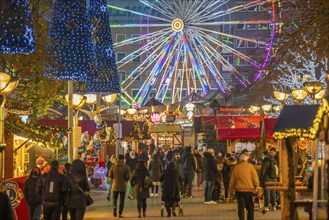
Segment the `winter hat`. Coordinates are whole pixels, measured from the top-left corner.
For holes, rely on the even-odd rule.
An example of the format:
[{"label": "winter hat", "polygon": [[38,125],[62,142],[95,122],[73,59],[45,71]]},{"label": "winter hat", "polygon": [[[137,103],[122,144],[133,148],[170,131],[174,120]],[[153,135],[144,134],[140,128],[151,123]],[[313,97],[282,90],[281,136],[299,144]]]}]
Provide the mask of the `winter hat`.
[{"label": "winter hat", "polygon": [[37,165],[42,165],[45,161],[45,159],[43,157],[39,156],[36,161]]},{"label": "winter hat", "polygon": [[59,161],[57,160],[53,160],[50,164],[51,168],[53,168],[58,169],[59,167]]},{"label": "winter hat", "polygon": [[248,161],[249,157],[249,156],[245,154],[241,154],[240,159],[240,161]]}]

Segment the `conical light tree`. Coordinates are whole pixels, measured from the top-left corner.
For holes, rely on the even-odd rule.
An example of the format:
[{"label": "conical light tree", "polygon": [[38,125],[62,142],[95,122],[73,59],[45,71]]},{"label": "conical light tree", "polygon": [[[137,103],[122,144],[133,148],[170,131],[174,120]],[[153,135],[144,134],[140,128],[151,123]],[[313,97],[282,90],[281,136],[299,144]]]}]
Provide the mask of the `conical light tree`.
[{"label": "conical light tree", "polygon": [[115,54],[113,46],[112,35],[110,25],[109,13],[106,6],[108,2],[105,0],[90,0],[90,13],[92,36],[93,41],[95,45],[96,54],[97,62],[98,77],[94,79],[87,82],[86,89],[86,93],[94,93],[105,94],[120,93],[120,85],[118,73],[116,63]]},{"label": "conical light tree", "polygon": [[45,75],[48,76],[63,80],[74,80],[80,82],[85,82],[93,79],[98,76],[96,56],[94,45],[91,38],[92,34],[90,27],[90,19],[88,14],[85,0],[55,0],[51,21],[49,35],[50,43],[47,49],[47,54],[51,57],[54,62],[46,64],[46,71]]},{"label": "conical light tree", "polygon": [[0,53],[7,54],[16,54],[31,53],[36,50],[35,41],[32,24],[32,18],[28,0],[1,0],[0,3]]}]

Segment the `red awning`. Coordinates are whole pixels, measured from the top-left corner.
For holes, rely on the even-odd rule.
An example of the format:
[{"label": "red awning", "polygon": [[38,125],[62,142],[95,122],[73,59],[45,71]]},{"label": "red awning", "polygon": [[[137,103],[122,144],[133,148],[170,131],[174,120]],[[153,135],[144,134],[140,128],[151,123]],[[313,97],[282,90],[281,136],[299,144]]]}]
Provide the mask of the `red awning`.
[{"label": "red awning", "polygon": [[249,140],[255,140],[260,139],[260,128],[238,128],[234,129],[217,129],[218,135],[218,140],[232,140],[236,139]]}]

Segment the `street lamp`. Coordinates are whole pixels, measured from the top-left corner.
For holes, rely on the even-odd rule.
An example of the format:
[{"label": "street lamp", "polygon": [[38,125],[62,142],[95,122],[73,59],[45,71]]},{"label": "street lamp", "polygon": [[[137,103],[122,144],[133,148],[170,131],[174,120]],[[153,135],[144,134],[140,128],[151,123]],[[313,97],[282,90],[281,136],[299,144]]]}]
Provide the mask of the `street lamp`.
[{"label": "street lamp", "polygon": [[304,83],[304,87],[306,91],[310,94],[311,98],[314,99],[315,94],[316,94],[321,91],[322,87],[323,89],[323,84],[320,82],[312,81],[314,82],[308,82]]},{"label": "street lamp", "polygon": [[294,89],[296,90],[292,90],[292,93],[291,91],[293,97],[297,102],[301,104],[303,100],[307,97],[308,94],[306,90],[304,89]]},{"label": "street lamp", "polygon": [[213,110],[215,118],[216,125],[216,129],[218,124],[217,119],[217,112],[219,105],[218,101],[216,99],[212,99],[214,100],[209,104],[209,107]]},{"label": "street lamp", "polygon": [[131,107],[127,109],[127,113],[130,115],[133,115],[137,113],[137,109],[136,109],[131,106],[129,106]]},{"label": "street lamp", "polygon": [[265,104],[261,106],[261,108],[263,111],[263,112],[267,113],[271,111],[272,109],[272,105],[270,104]]},{"label": "street lamp", "polygon": [[275,91],[273,92],[275,99],[276,99],[283,104],[285,101],[289,96],[289,94],[277,91]]},{"label": "street lamp", "polygon": [[2,102],[0,106],[0,122],[1,126],[0,131],[0,182],[3,178],[3,153],[2,153],[6,146],[4,134],[5,118],[5,114],[6,110],[5,107],[6,99],[6,95],[10,94],[16,87],[18,84],[18,80],[11,81],[11,77],[10,75],[6,73],[0,72],[0,94],[3,97]]}]

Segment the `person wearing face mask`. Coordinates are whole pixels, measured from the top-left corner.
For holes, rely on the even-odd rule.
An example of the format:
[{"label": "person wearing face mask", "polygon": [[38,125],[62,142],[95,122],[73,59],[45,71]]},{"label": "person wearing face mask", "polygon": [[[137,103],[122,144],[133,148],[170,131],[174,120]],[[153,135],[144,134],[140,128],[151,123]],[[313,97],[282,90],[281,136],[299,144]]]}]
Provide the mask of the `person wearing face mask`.
[{"label": "person wearing face mask", "polygon": [[26,202],[27,200],[29,211],[29,215],[31,220],[39,220],[40,218],[42,207],[41,198],[36,192],[36,186],[38,181],[41,174],[41,172],[39,168],[38,167],[34,167],[31,171],[30,175],[29,176],[24,185],[24,195]]}]

